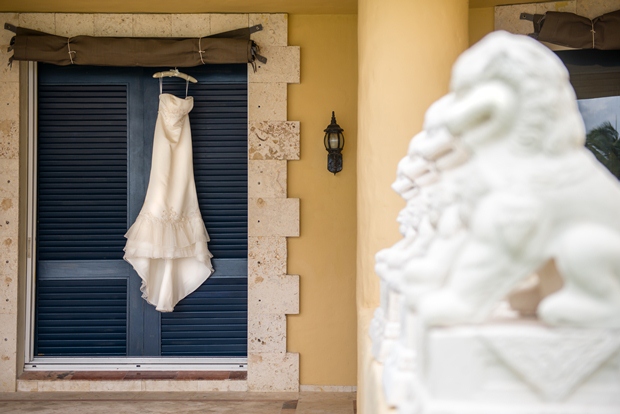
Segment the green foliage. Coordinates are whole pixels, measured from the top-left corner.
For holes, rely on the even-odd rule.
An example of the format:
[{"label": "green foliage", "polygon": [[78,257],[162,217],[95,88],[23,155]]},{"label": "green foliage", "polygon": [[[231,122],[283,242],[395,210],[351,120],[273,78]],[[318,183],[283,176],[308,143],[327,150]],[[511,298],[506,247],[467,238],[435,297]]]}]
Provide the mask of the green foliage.
[{"label": "green foliage", "polygon": [[589,132],[586,137],[586,143],[585,145],[606,168],[620,180],[620,144],[618,131],[608,122],[605,122]]}]

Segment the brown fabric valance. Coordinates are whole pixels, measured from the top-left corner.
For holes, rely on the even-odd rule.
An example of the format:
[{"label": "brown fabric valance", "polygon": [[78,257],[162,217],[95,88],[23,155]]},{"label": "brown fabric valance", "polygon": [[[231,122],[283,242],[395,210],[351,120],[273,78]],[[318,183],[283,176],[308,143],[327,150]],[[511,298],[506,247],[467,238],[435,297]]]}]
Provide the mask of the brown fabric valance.
[{"label": "brown fabric valance", "polygon": [[605,14],[593,19],[566,12],[548,12],[543,15],[528,15],[524,13],[520,17],[524,19],[533,20],[535,31],[531,36],[541,41],[547,42],[567,47],[582,49],[620,50],[620,10]]},{"label": "brown fabric valance", "polygon": [[5,24],[5,29],[15,32],[9,50],[14,52],[9,61],[34,61],[59,65],[127,66],[158,67],[164,66],[177,67],[190,67],[208,64],[250,63],[254,65],[255,59],[265,63],[266,59],[258,54],[258,45],[250,39],[250,34],[262,29],[262,25],[199,38],[151,38],[78,36],[69,38]]}]

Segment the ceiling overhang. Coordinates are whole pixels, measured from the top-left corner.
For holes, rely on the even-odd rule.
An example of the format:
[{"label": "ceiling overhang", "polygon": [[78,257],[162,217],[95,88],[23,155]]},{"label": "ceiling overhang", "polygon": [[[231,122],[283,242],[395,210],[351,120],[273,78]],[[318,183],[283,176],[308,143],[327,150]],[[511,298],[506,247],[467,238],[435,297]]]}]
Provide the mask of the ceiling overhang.
[{"label": "ceiling overhang", "polygon": [[542,0],[470,0],[469,4],[471,8],[476,8],[491,7],[505,5],[521,4],[536,3],[545,3],[553,0],[540,1]]},{"label": "ceiling overhang", "polygon": [[0,5],[0,12],[36,12],[59,13],[280,13],[303,14],[357,14],[357,0],[184,0],[180,1],[160,0],[18,0],[1,0]]}]

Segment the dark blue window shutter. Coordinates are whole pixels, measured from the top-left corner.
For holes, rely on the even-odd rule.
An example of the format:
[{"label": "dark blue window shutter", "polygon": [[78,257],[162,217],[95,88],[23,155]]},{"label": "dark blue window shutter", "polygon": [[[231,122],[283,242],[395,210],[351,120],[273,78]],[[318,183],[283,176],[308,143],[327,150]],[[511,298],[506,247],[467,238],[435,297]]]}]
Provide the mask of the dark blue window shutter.
[{"label": "dark blue window shutter", "polygon": [[[190,114],[194,149],[194,169],[200,207],[211,238],[209,248],[214,255],[215,272],[205,284],[178,304],[174,313],[159,314],[139,296],[139,276],[122,260],[125,232],[139,211],[146,189],[151,155],[150,148],[157,109],[158,83],[150,76],[158,69],[122,68],[54,67],[40,64],[39,111],[39,199],[36,331],[35,354],[54,356],[232,356],[247,356],[247,75],[245,65],[221,65],[184,70],[199,79],[199,84],[189,86],[196,105]],[[174,78],[164,81],[164,90],[184,97],[186,85]]]},{"label": "dark blue window shutter", "polygon": [[127,281],[122,274],[114,274],[114,279],[102,279],[103,267],[122,259],[127,219],[127,87],[123,85],[48,85],[44,83],[39,86],[38,112],[37,183],[38,194],[37,263],[35,356],[126,356],[127,326]]}]

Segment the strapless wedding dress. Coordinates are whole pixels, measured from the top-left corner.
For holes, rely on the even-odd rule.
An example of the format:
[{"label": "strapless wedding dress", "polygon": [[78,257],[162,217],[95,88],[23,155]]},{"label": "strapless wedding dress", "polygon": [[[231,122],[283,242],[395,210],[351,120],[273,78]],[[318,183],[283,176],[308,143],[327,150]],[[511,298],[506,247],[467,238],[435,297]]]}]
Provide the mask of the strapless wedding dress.
[{"label": "strapless wedding dress", "polygon": [[202,285],[213,272],[210,253],[207,246],[209,239],[199,208],[193,171],[192,140],[188,114],[193,107],[193,97],[182,99],[170,94],[160,94],[159,99],[159,109],[154,136],[152,162],[149,184],[144,204],[138,217],[127,233],[124,259],[131,264],[142,279],[142,296],[160,312],[171,312],[179,301]]}]

